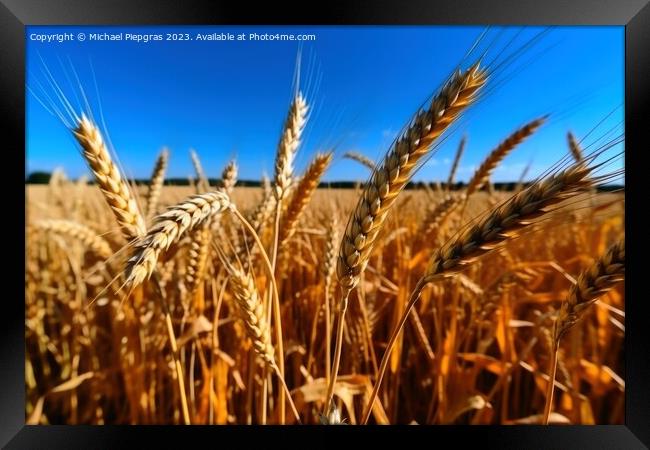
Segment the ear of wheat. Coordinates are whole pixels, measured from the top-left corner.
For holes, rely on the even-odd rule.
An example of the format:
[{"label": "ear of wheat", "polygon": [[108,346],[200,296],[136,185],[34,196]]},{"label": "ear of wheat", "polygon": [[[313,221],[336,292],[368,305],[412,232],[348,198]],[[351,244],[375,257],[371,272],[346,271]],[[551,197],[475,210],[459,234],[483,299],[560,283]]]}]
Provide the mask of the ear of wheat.
[{"label": "ear of wheat", "polygon": [[547,117],[543,117],[530,122],[518,129],[508,137],[493,150],[482,163],[469,181],[466,193],[467,196],[482,188],[488,180],[492,172],[497,166],[513,149],[524,141],[528,137],[534,133],[545,121]]},{"label": "ear of wheat", "polygon": [[210,188],[209,183],[204,171],[198,155],[195,150],[191,149],[190,152],[191,159],[197,176],[197,187],[201,193],[209,192]]},{"label": "ear of wheat", "polygon": [[[274,192],[267,177],[263,177],[262,183],[263,189],[263,193],[261,201],[257,204],[256,208],[249,214],[248,219],[256,235],[260,236],[263,234],[264,228],[271,216],[274,210],[276,200],[275,199]],[[235,249],[237,254],[241,254],[244,248],[244,243],[252,255],[256,253],[256,247],[250,237],[246,235],[242,241],[237,241]]]},{"label": "ear of wheat", "polygon": [[582,150],[580,146],[576,140],[574,135],[570,131],[567,134],[567,139],[570,151],[576,162],[579,163],[583,162],[584,158]]},{"label": "ear of wheat", "polygon": [[306,122],[307,117],[308,107],[305,99],[299,91],[292,102],[285,122],[277,152],[275,163],[275,175],[274,184],[276,200],[282,200],[286,194],[292,182],[294,157],[301,141],[302,132]]},{"label": "ear of wheat", "polygon": [[225,193],[217,191],[195,195],[178,204],[171,207],[165,212],[154,219],[154,224],[146,235],[135,242],[133,256],[128,260],[126,268],[127,286],[135,287],[151,276],[162,251],[168,250],[172,244],[176,243],[186,232],[192,230],[210,218],[220,214],[229,209],[234,207]]},{"label": "ear of wheat", "polygon": [[229,276],[229,281],[233,291],[235,302],[237,306],[237,310],[244,323],[246,331],[253,344],[253,348],[259,357],[272,367],[276,365],[274,354],[274,348],[271,341],[270,328],[264,313],[264,309],[252,276],[248,273],[238,269],[231,264],[227,263],[223,265],[227,269]]},{"label": "ear of wheat", "polygon": [[146,203],[146,222],[150,223],[153,217],[155,216],[161,191],[164,181],[167,164],[169,156],[169,151],[165,147],[161,152],[156,161],[149,186]]},{"label": "ear of wheat", "polygon": [[451,77],[434,98],[428,110],[420,111],[406,131],[397,141],[385,157],[381,165],[375,169],[360,198],[354,211],[348,222],[341,244],[337,261],[337,275],[342,292],[339,308],[335,347],[331,374],[325,401],[326,413],[331,406],[340,361],[345,317],[350,291],[356,287],[367,264],[375,242],[389,211],[394,204],[398,195],[410,180],[418,163],[428,153],[434,141],[443,134],[448,127],[476,98],[477,91],[485,84],[486,74],[477,63],[465,72],[458,72]]},{"label": "ear of wheat", "polygon": [[263,193],[263,197],[256,207],[251,213],[249,217],[250,223],[259,235],[264,226],[271,216],[275,205],[275,198],[272,190]]},{"label": "ear of wheat", "polygon": [[[190,243],[189,256],[185,279],[188,291],[191,299],[195,298],[198,290],[206,272],[212,234],[209,228],[204,224],[196,229],[192,234],[193,238]],[[201,311],[196,311],[200,315]]]},{"label": "ear of wheat", "polygon": [[84,156],[106,200],[114,214],[122,230],[124,236],[128,240],[144,235],[146,230],[144,221],[132,192],[113,161],[97,126],[83,114],[73,134],[82,147]]},{"label": "ear of wheat", "polygon": [[34,222],[32,226],[37,229],[70,237],[77,240],[87,248],[94,252],[98,256],[104,260],[108,259],[113,255],[113,251],[107,241],[87,226],[76,222],[64,220],[43,220]]},{"label": "ear of wheat", "polygon": [[358,284],[359,276],[366,266],[376,238],[390,209],[398,196],[410,179],[417,164],[429,151],[432,144],[476,97],[476,93],[485,83],[486,75],[477,64],[465,72],[454,75],[433,100],[428,110],[418,113],[413,123],[388,153],[381,165],[375,171],[366,186],[349,221],[341,244],[337,266],[337,273],[340,283],[345,289],[350,290]]},{"label": "ear of wheat", "polygon": [[425,277],[429,279],[441,274],[457,272],[463,269],[482,255],[494,249],[505,241],[517,236],[519,230],[530,224],[532,220],[544,214],[546,208],[592,186],[592,181],[588,176],[592,169],[584,165],[580,164],[553,175],[529,187],[523,191],[515,195],[503,205],[495,209],[468,228],[458,236],[445,244],[432,258],[427,269]]},{"label": "ear of wheat", "polygon": [[375,163],[371,159],[360,153],[352,151],[349,151],[345,153],[344,152],[343,157],[356,161],[373,171],[375,167]]},{"label": "ear of wheat", "polygon": [[238,171],[238,167],[235,161],[231,160],[225,167],[222,173],[221,184],[221,188],[229,195],[231,194],[237,182]]},{"label": "ear of wheat", "polygon": [[337,244],[339,239],[338,222],[334,214],[328,225],[326,235],[324,257],[323,274],[324,274],[326,290],[331,288],[336,266],[337,252]]},{"label": "ear of wheat", "polygon": [[228,261],[223,253],[219,251],[219,258],[229,274],[229,284],[231,285],[238,313],[244,323],[246,332],[253,345],[254,351],[275,373],[287,396],[292,411],[296,419],[300,424],[300,417],[275,358],[275,349],[271,341],[269,322],[264,312],[264,308],[258,293],[253,276],[249,273],[235,267]]},{"label": "ear of wheat", "polygon": [[555,335],[555,340],[559,340],[574,324],[580,320],[591,305],[600,297],[613,288],[616,284],[624,279],[625,273],[625,239],[623,238],[610,246],[602,256],[578,276],[576,284],[572,286],[566,299],[562,304],[557,320]]},{"label": "ear of wheat", "polygon": [[422,224],[422,225],[418,234],[421,238],[422,242],[429,242],[434,237],[436,232],[442,227],[450,216],[456,209],[460,205],[464,203],[465,199],[464,194],[459,196],[449,196],[435,206],[430,210]]},{"label": "ear of wheat", "polygon": [[600,258],[578,276],[576,284],[572,286],[566,299],[562,304],[554,326],[552,344],[549,349],[550,353],[550,370],[546,393],[546,400],[542,420],[542,424],[548,424],[553,404],[553,395],[558,362],[559,344],[563,335],[582,318],[590,306],[601,296],[611,289],[615,284],[624,279],[625,271],[625,240],[623,238],[611,246],[607,250]]},{"label": "ear of wheat", "polygon": [[321,178],[329,166],[334,155],[330,152],[317,154],[306,170],[303,176],[297,185],[287,206],[287,209],[282,219],[279,236],[280,248],[295,234],[299,218],[306,208],[318,186]]},{"label": "ear of wheat", "polygon": [[578,164],[544,179],[515,195],[502,205],[466,228],[460,235],[450,240],[439,249],[431,259],[424,274],[415,287],[397,325],[394,329],[383,356],[375,385],[363,415],[362,423],[366,423],[383,378],[394,345],[409,315],[425,286],[436,278],[456,273],[464,269],[483,255],[495,249],[501,244],[518,236],[520,230],[530,225],[532,220],[546,213],[546,208],[592,186],[594,181],[587,177],[593,169],[582,164]]}]

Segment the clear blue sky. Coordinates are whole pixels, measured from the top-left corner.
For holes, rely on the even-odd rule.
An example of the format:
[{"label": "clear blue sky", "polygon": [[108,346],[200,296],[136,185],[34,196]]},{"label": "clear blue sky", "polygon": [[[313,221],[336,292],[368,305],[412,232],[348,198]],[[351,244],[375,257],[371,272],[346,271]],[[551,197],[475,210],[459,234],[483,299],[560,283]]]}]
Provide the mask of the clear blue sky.
[{"label": "clear blue sky", "polygon": [[[259,179],[262,173],[272,174],[275,151],[291,94],[296,55],[302,45],[301,83],[313,110],[297,160],[298,170],[304,167],[315,151],[335,147],[337,157],[325,180],[366,179],[369,173],[357,163],[340,157],[347,150],[356,150],[374,159],[380,158],[408,119],[458,64],[484,28],[476,27],[49,27],[27,27],[27,85],[44,101],[43,89],[54,99],[54,87],[48,84],[44,63],[74,106],[80,93],[70,66],[75,69],[98,118],[100,106],[114,147],[128,177],[149,177],[157,154],[164,145],[171,149],[168,177],[184,177],[194,175],[188,149],[196,149],[209,176],[218,177],[224,164],[233,156],[238,160],[241,179]],[[519,125],[550,112],[553,120],[505,159],[492,181],[516,181],[528,161],[534,161],[528,178],[539,174],[566,154],[566,132],[571,129],[580,139],[608,114],[614,111],[584,142],[589,143],[622,122],[624,93],[624,27],[561,27],[553,28],[509,66],[498,69],[490,87],[500,78],[507,80],[469,111],[466,117],[416,176],[416,180],[446,179],[461,133],[468,133],[468,143],[457,178],[465,181],[487,153]],[[48,113],[34,96],[27,92],[27,172],[62,167],[72,179],[88,172],[80,150],[60,120]],[[242,41],[154,41],[146,43],[130,41],[77,41],[76,34],[108,33],[188,33],[193,39],[197,33],[315,33],[314,42]],[[490,28],[477,51],[490,47],[484,61],[507,56],[540,32],[542,28]],[[75,35],[74,41],[48,43],[31,40],[32,34],[66,33]]]}]

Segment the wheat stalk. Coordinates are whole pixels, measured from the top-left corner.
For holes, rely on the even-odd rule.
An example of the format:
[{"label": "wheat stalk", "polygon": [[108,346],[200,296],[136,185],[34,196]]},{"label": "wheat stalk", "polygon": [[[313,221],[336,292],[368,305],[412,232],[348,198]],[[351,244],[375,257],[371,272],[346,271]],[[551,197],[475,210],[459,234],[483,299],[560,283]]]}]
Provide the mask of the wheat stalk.
[{"label": "wheat stalk", "polygon": [[[127,265],[127,277],[126,284],[131,284],[131,288],[143,281],[145,273],[148,278],[154,270],[161,248],[151,249],[146,246],[140,247],[143,242],[154,247],[165,240],[151,231],[147,236],[144,220],[137,207],[136,201],[112,160],[98,129],[86,116],[82,115],[77,128],[73,131],[84,151],[84,155],[106,199],[123,231],[124,236],[129,240],[133,240],[137,249],[142,251],[143,260],[128,260]],[[184,423],[191,424],[185,390],[182,366],[179,359],[175,336],[171,320],[171,315],[167,302],[160,286],[159,279],[155,284],[159,292],[159,297],[163,306],[168,335],[172,349],[172,355],[178,384]],[[155,241],[149,241],[146,237],[151,237]],[[140,265],[144,260],[144,268]]]},{"label": "wheat stalk", "polygon": [[397,325],[394,329],[383,356],[376,382],[361,423],[367,423],[371,409],[381,384],[392,349],[411,311],[425,286],[437,278],[459,272],[475,261],[481,256],[495,249],[501,244],[518,236],[521,229],[531,224],[531,220],[539,217],[546,213],[548,207],[558,203],[575,194],[592,186],[594,181],[587,177],[593,169],[580,163],[544,179],[513,196],[502,205],[468,227],[461,233],[447,242],[433,255],[422,277],[418,282]]},{"label": "wheat stalk", "polygon": [[447,190],[450,190],[452,185],[454,182],[455,175],[461,158],[464,152],[467,140],[466,136],[462,136],[461,140],[457,149],[454,160],[452,164],[449,176],[447,182]]},{"label": "wheat stalk", "polygon": [[[276,201],[275,208],[275,217],[271,247],[271,259],[272,277],[274,277],[277,260],[280,228],[280,218],[283,202],[288,193],[292,183],[294,158],[301,141],[302,134],[307,118],[308,106],[301,92],[297,91],[291,103],[287,117],[285,121],[275,160],[275,168],[274,191]],[[284,355],[279,298],[275,296],[272,303],[268,302],[267,316],[270,317],[272,307],[273,320],[279,357],[278,364],[280,378],[284,378]],[[280,393],[279,404],[280,424],[284,424],[285,398]],[[265,423],[266,395],[264,395],[263,414],[262,422]],[[263,388],[265,393],[268,387],[265,381]]]},{"label": "wheat stalk", "polygon": [[156,161],[149,186],[146,202],[146,222],[150,223],[156,213],[158,202],[164,181],[165,173],[168,161],[169,155],[168,149],[164,148],[159,155]]},{"label": "wheat stalk", "polygon": [[625,239],[621,238],[607,249],[605,253],[589,267],[578,276],[576,283],[572,286],[566,299],[562,304],[553,329],[553,336],[550,351],[550,371],[546,394],[546,400],[543,415],[542,423],[547,425],[551,414],[553,394],[557,368],[558,354],[560,341],[563,335],[584,316],[589,307],[595,303],[597,299],[609,291],[619,282],[625,279]]},{"label": "wheat stalk", "polygon": [[546,116],[532,121],[519,128],[498,145],[486,158],[475,172],[468,184],[466,195],[469,196],[474,192],[482,188],[488,180],[492,172],[503,159],[516,147],[520,144],[528,137],[534,133],[546,120]]},{"label": "wheat stalk", "polygon": [[135,199],[128,185],[120,174],[119,170],[112,160],[98,127],[82,114],[77,128],[72,132],[82,147],[84,156],[106,200],[114,214],[122,230],[124,236],[128,240],[144,235],[146,231],[145,223],[139,210]]},{"label": "wheat stalk", "polygon": [[391,207],[410,179],[418,163],[429,151],[433,143],[448,127],[476,98],[476,93],[486,82],[486,72],[479,69],[479,62],[466,71],[454,74],[432,101],[428,110],[420,111],[404,134],[399,138],[366,184],[355,209],[347,224],[337,260],[337,274],[342,291],[338,317],[334,362],[325,403],[325,412],[329,411],[339,365],[343,333],[343,326],[349,293],[359,282],[360,276],[367,264],[377,236]]},{"label": "wheat stalk", "polygon": [[326,383],[329,383],[329,379],[331,375],[331,327],[330,296],[336,268],[337,250],[337,245],[339,238],[338,221],[335,214],[333,214],[327,230],[323,271],[325,286],[324,306],[325,308],[325,344],[326,348],[325,355],[325,371]]}]

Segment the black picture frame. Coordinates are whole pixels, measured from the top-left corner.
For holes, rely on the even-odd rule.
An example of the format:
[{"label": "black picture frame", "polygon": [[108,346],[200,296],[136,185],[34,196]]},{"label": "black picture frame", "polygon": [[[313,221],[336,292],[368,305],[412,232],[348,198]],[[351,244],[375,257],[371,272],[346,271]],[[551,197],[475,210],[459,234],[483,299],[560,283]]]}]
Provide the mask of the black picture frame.
[{"label": "black picture frame", "polygon": [[[627,242],[641,242],[640,219],[643,202],[640,155],[649,148],[647,128],[650,123],[650,5],[647,0],[544,0],[510,0],[384,1],[333,1],[304,5],[281,5],[274,2],[239,2],[151,0],[147,1],[55,0],[0,0],[0,99],[5,156],[17,165],[5,171],[12,183],[8,201],[20,204],[19,186],[25,182],[18,170],[25,145],[25,25],[190,24],[366,24],[471,25],[475,24],[548,25],[625,25],[625,105],[626,161],[626,226]],[[0,364],[0,443],[7,448],[124,448],[141,440],[153,448],[178,448],[182,445],[198,445],[197,439],[216,444],[214,433],[232,432],[239,446],[252,438],[277,442],[281,445],[309,445],[316,433],[320,444],[339,445],[358,433],[364,441],[375,436],[387,443],[390,439],[409,445],[438,445],[445,442],[458,446],[474,443],[491,448],[555,448],[624,449],[647,448],[650,444],[650,366],[647,315],[643,313],[642,289],[634,289],[641,275],[638,245],[633,245],[625,251],[631,262],[626,270],[626,303],[625,368],[626,393],[625,425],[596,426],[422,427],[294,427],[289,430],[276,427],[153,427],[25,426],[24,345],[24,305],[19,294],[3,295]],[[25,264],[5,264],[5,284],[18,291]],[[10,237],[24,234],[24,222],[14,220],[6,224]],[[421,443],[402,441],[401,433],[420,435]],[[293,432],[310,434],[294,441],[283,436]],[[25,261],[19,247],[15,260]]]}]

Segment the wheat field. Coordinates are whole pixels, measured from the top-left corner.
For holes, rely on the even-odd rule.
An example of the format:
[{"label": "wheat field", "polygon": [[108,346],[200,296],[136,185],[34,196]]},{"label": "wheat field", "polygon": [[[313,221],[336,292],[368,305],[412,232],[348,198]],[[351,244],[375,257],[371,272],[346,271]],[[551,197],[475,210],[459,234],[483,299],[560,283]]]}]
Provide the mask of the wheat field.
[{"label": "wheat field", "polygon": [[[29,424],[622,424],[624,420],[624,192],[603,193],[597,188],[620,173],[608,174],[594,161],[600,152],[582,148],[573,136],[560,143],[568,157],[537,179],[509,190],[496,190],[489,179],[504,157],[525,139],[531,139],[547,117],[536,119],[509,134],[485,159],[466,184],[450,189],[464,145],[459,148],[449,179],[427,184],[409,183],[438,140],[473,102],[490,78],[477,64],[453,75],[416,115],[379,162],[353,153],[324,152],[316,155],[302,174],[293,165],[308,119],[309,101],[297,91],[289,108],[276,151],[273,179],[262,180],[262,188],[237,186],[236,160],[217,173],[202,167],[199,154],[191,153],[197,176],[191,186],[163,186],[170,152],[162,151],[147,186],[136,186],[124,177],[112,158],[98,126],[86,116],[75,117],[71,130],[95,180],[70,180],[59,170],[46,186],[26,185],[26,417]],[[320,182],[334,159],[368,167],[368,180],[360,180],[354,189],[334,189]]]}]

